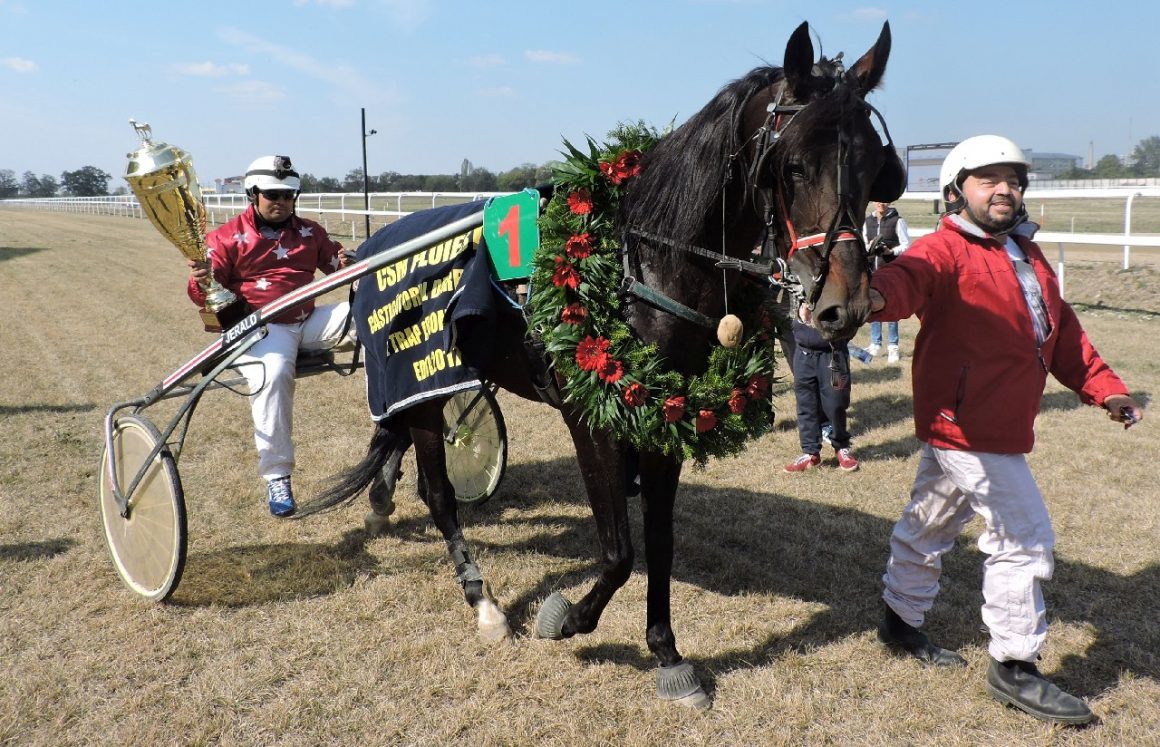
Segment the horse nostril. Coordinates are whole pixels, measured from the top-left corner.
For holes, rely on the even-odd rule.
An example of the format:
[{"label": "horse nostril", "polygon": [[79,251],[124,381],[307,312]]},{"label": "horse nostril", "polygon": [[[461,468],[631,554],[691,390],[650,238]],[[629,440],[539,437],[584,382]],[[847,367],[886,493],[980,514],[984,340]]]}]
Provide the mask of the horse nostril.
[{"label": "horse nostril", "polygon": [[817,321],[819,327],[834,328],[841,328],[845,322],[845,312],[840,306],[832,305],[820,310],[815,310],[814,317]]}]

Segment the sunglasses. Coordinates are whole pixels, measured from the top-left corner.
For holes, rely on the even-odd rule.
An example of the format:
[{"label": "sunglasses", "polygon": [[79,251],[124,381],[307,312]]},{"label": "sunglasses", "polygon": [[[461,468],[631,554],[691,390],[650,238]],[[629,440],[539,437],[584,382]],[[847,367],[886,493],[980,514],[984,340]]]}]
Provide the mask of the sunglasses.
[{"label": "sunglasses", "polygon": [[294,199],[295,195],[295,192],[291,190],[263,190],[259,193],[271,201],[290,200]]}]

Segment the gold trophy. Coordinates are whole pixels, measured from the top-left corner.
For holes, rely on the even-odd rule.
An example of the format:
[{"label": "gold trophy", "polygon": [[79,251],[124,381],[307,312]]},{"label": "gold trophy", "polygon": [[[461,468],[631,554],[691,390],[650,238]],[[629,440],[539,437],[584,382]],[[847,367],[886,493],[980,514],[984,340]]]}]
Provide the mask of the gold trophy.
[{"label": "gold trophy", "polygon": [[[188,258],[203,262],[207,259],[208,248],[205,241],[206,213],[190,155],[180,148],[164,143],[153,143],[150,125],[130,119],[130,123],[142,141],[142,148],[127,155],[129,161],[125,176],[142,209],[156,228]],[[212,274],[198,283],[206,294],[205,308],[199,309],[206,331],[218,331],[231,325],[246,314],[247,304],[238,302],[236,295],[217,281]]]}]

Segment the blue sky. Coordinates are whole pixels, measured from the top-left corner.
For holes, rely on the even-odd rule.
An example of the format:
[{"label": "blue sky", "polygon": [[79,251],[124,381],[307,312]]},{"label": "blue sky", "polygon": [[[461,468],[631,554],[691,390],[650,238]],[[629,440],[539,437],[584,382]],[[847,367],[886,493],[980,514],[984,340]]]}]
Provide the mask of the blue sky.
[{"label": "blue sky", "polygon": [[1160,133],[1160,67],[1156,55],[1160,3],[1136,2],[869,3],[772,0],[589,0],[585,2],[442,2],[419,0],[263,0],[187,2],[0,0],[0,169],[51,175],[93,164],[115,176],[109,187],[122,185],[126,153],[138,146],[128,118],[150,122],[156,138],[192,152],[201,183],[240,173],[259,154],[286,153],[303,172],[340,178],[361,163],[360,106],[367,109],[368,172],[455,173],[463,159],[496,172],[557,157],[562,138],[600,137],[621,120],[682,121],[706,103],[720,86],[762,63],[780,64],[788,35],[806,19],[828,57],[842,50],[850,63],[873,45],[884,20],[890,20],[894,45],[883,89],[872,94],[898,145],[950,141],[985,132],[1007,134],[1025,148],[1082,156],[1127,153],[1142,138]]}]

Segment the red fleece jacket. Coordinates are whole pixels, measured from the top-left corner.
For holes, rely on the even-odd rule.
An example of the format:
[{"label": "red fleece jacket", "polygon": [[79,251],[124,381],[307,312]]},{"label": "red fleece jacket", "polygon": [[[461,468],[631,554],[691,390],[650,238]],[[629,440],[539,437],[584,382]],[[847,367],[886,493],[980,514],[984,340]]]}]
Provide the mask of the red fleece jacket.
[{"label": "red fleece jacket", "polygon": [[1038,413],[1048,371],[1087,404],[1101,405],[1108,396],[1128,393],[1125,385],[1096,352],[1071,307],[1061,298],[1058,280],[1039,247],[1030,239],[1038,227],[1028,222],[1017,228],[1015,238],[1035,270],[1050,320],[1050,333],[1040,349],[1037,345],[1031,317],[1011,260],[1002,243],[956,215],[945,216],[936,231],[913,242],[909,250],[874,274],[870,285],[885,298],[885,306],[871,317],[871,321],[893,321],[916,314],[921,323],[913,360],[914,419],[917,438],[937,448],[997,453],[1030,453],[1034,443],[1034,421]]}]

